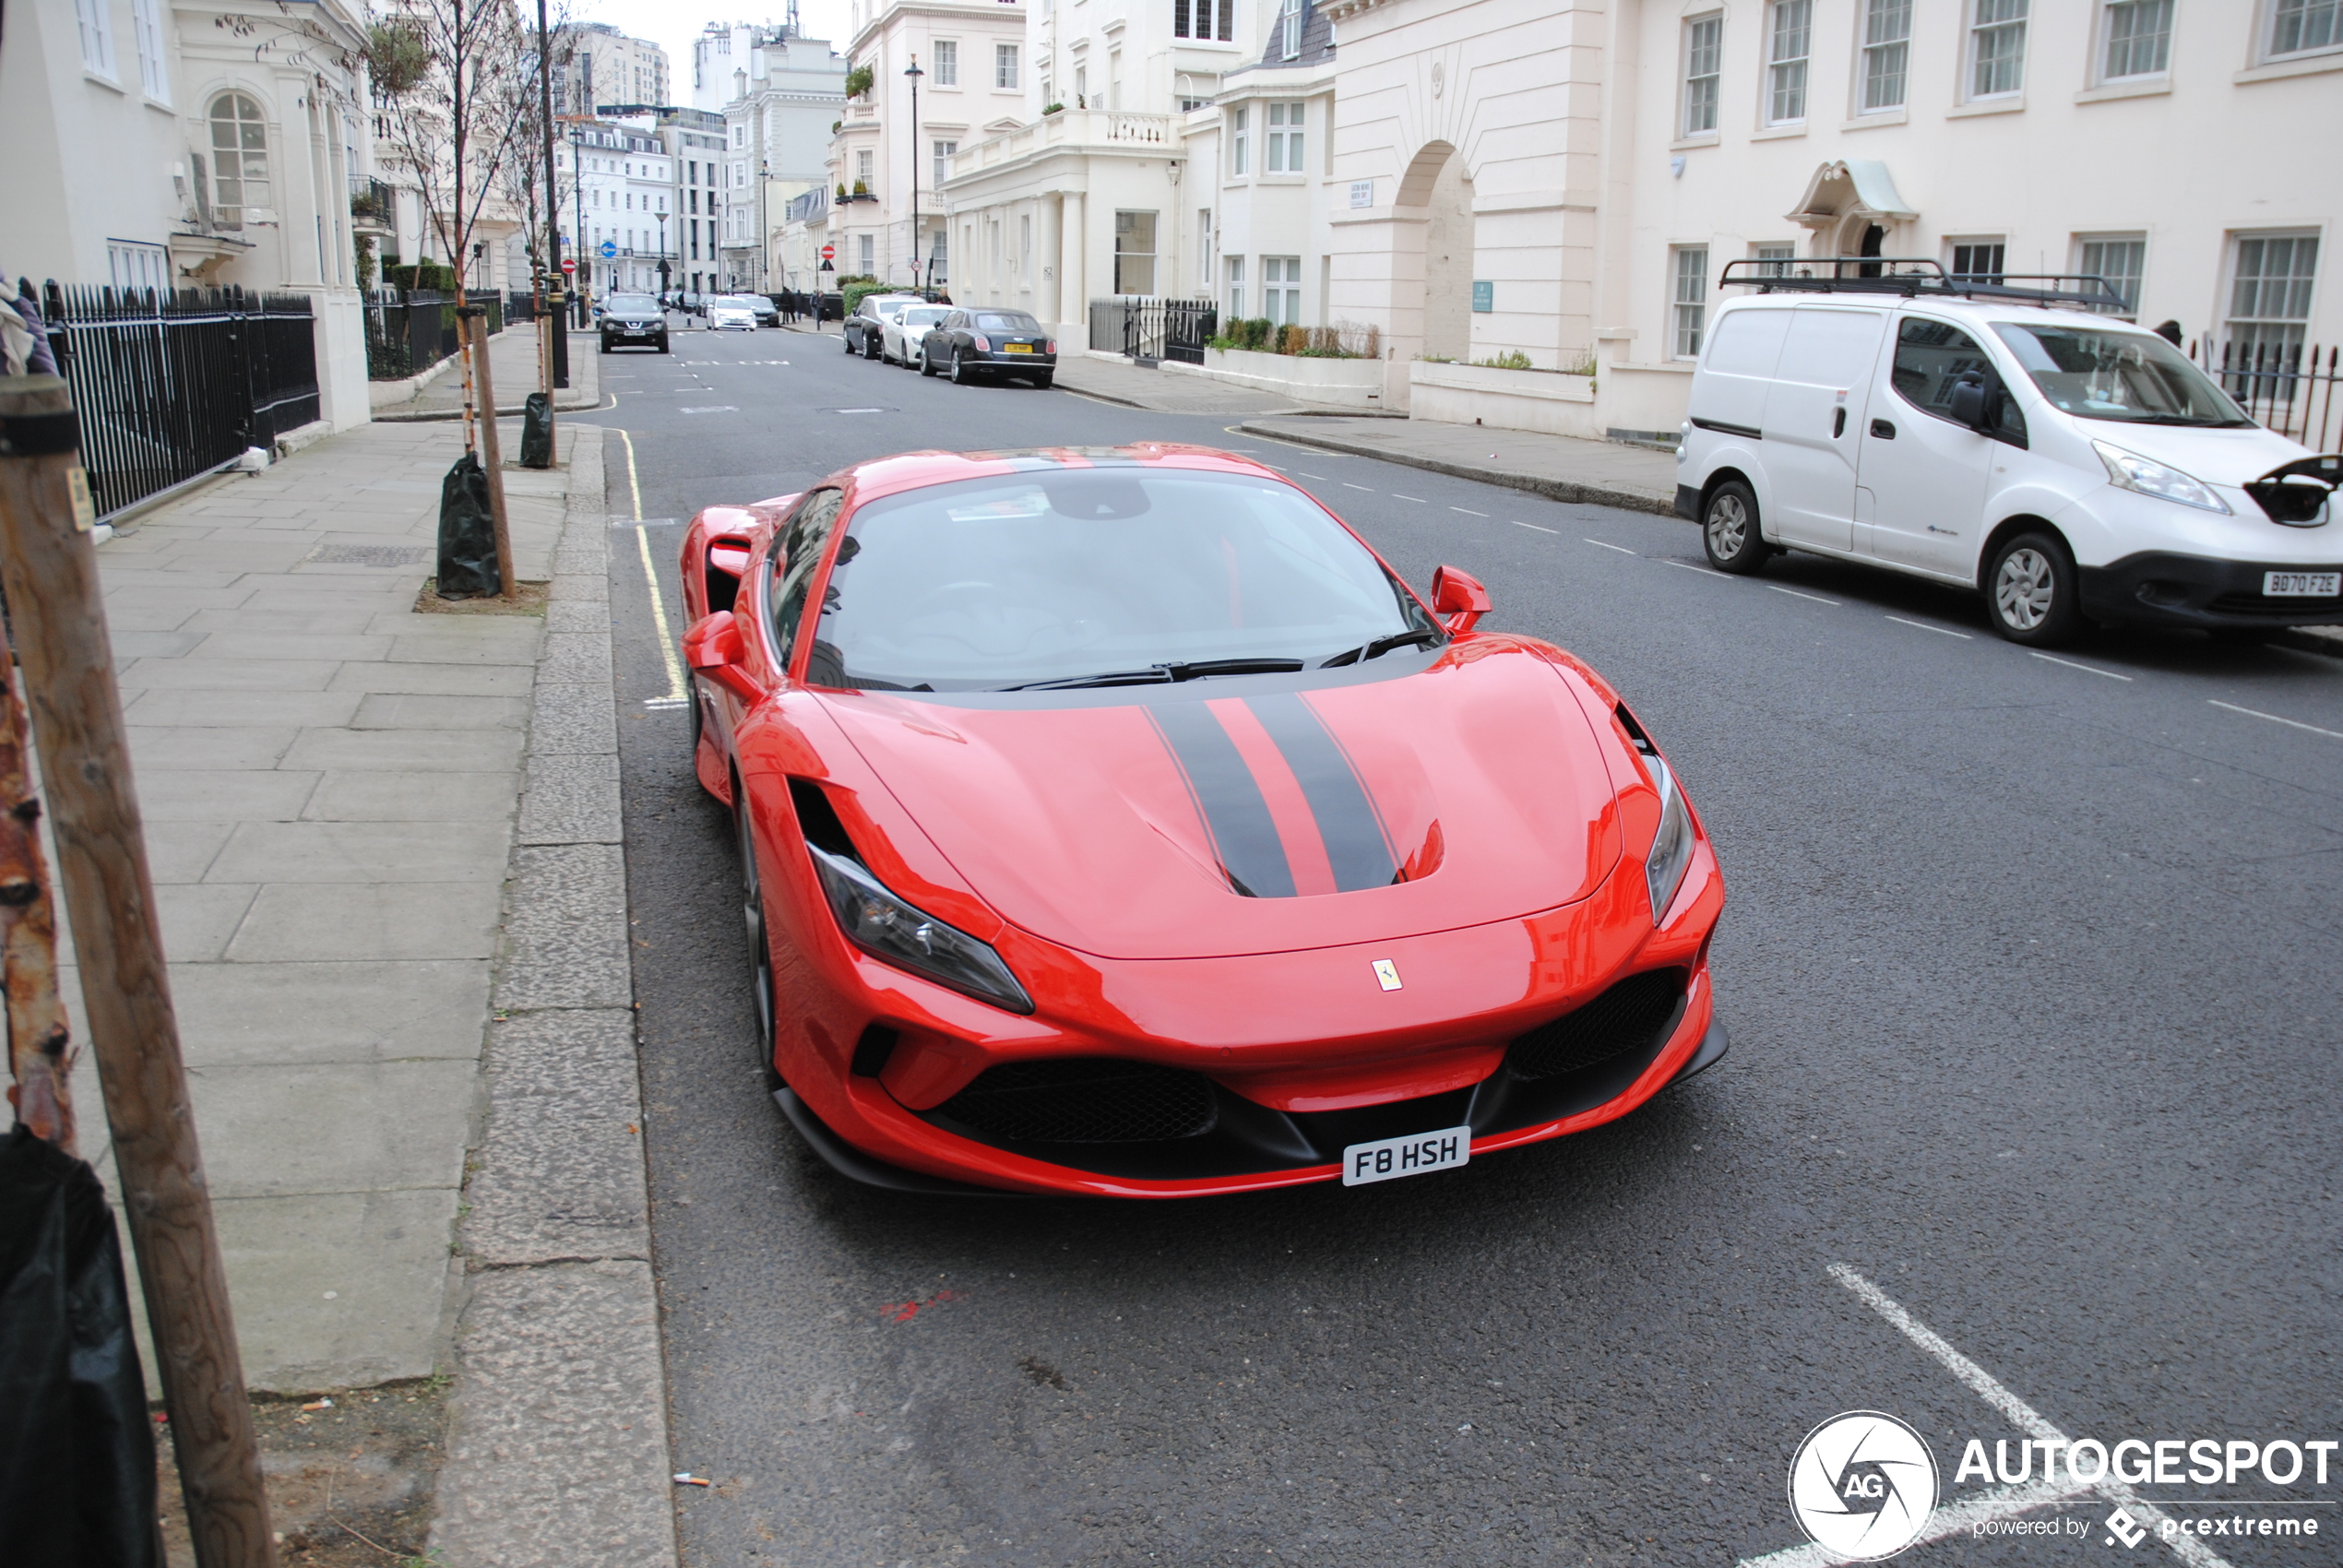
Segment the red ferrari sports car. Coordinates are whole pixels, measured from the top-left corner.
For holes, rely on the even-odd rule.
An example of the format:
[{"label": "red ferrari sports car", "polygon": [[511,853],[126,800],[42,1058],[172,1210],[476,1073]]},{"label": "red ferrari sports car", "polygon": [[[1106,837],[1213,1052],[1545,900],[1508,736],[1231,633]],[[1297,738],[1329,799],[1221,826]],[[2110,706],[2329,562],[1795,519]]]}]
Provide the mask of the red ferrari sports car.
[{"label": "red ferrari sports car", "polygon": [[1474,628],[1490,601],[1478,581],[1444,566],[1425,603],[1339,518],[1269,469],[1209,448],[1143,446],[889,457],[853,467],[797,495],[706,510],[691,521],[682,555],[697,778],[733,813],[760,1031],[755,1051],[780,1106],[815,1149],[848,1176],[901,1190],[1173,1196],[1414,1175],[1611,1121],[1724,1055],[1707,960],[1724,886],[1702,825],[1652,739],[1601,676],[1551,644]]}]

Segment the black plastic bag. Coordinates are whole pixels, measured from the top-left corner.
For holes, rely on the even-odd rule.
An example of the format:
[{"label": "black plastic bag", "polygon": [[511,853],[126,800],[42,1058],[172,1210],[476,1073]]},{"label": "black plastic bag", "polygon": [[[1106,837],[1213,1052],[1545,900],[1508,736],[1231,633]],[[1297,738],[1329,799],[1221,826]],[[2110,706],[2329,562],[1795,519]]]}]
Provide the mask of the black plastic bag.
[{"label": "black plastic bag", "polygon": [[18,1125],[0,1148],[0,1538],[10,1568],[161,1568],[155,1447],[113,1217],[94,1170]]},{"label": "black plastic bag", "polygon": [[549,396],[542,392],[534,392],[526,397],[520,462],[523,468],[533,469],[549,469],[554,463],[552,412]]},{"label": "black plastic bag", "polygon": [[453,465],[444,480],[438,532],[436,593],[442,600],[495,596],[502,591],[487,477],[475,453],[467,452]]}]

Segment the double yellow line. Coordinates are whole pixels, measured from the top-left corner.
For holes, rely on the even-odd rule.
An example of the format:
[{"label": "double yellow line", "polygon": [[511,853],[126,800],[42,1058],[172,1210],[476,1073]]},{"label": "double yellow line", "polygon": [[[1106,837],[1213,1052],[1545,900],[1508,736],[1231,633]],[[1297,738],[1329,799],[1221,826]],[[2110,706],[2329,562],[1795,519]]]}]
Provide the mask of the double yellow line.
[{"label": "double yellow line", "polygon": [[641,526],[643,516],[636,459],[629,433],[622,427],[606,427],[620,436],[626,451],[627,473],[636,534],[658,640],[668,678],[668,689],[661,697],[648,700],[659,707],[682,706],[691,700],[684,677],[677,648],[666,612],[664,597],[648,542],[648,529]]}]

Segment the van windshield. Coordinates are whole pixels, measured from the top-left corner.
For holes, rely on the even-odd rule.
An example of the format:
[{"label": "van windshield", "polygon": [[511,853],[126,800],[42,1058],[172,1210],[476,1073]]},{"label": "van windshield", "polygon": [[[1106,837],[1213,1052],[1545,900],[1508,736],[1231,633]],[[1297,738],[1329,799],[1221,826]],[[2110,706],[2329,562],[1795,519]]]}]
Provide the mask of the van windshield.
[{"label": "van windshield", "polygon": [[2125,422],[2220,428],[2254,428],[2254,423],[2210,378],[2161,338],[2146,333],[2084,327],[2001,323],[1993,328],[2053,407],[2080,418]]}]

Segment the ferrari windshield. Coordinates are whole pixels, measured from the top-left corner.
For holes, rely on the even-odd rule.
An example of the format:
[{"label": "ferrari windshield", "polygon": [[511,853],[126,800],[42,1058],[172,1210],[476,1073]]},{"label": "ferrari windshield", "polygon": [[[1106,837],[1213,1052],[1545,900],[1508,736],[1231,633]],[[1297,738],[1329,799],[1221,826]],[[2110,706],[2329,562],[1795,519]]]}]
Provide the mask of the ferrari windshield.
[{"label": "ferrari windshield", "polygon": [[2232,428],[2251,428],[2252,422],[2211,379],[2163,339],[2151,334],[2078,326],[1995,324],[1997,333],[2051,403],[2059,410],[2082,418],[2139,423]]},{"label": "ferrari windshield", "polygon": [[1053,683],[1114,684],[1268,669],[1291,670],[1379,653],[1386,638],[1418,646],[1444,640],[1436,625],[1374,555],[1304,493],[1263,477],[1120,465],[1045,470],[947,483],[880,499],[855,513],[832,569],[808,672],[815,684],[888,690],[970,691]]}]

